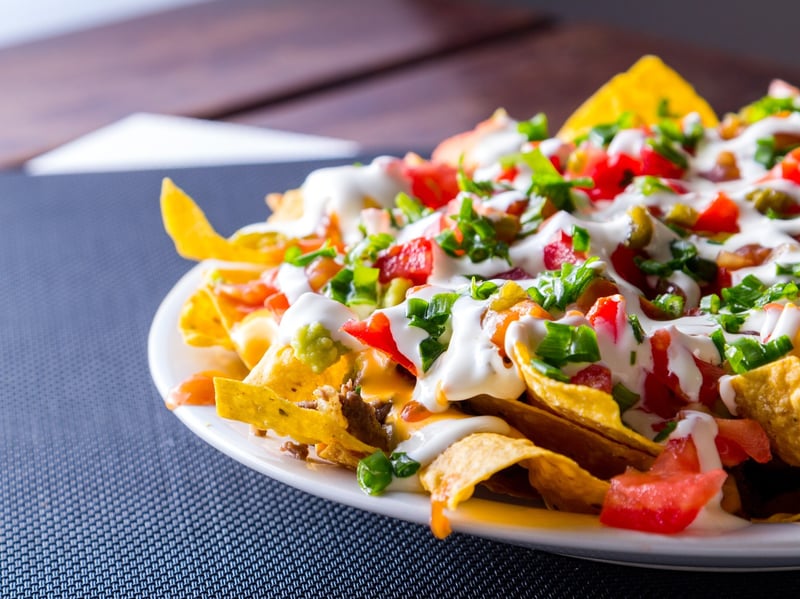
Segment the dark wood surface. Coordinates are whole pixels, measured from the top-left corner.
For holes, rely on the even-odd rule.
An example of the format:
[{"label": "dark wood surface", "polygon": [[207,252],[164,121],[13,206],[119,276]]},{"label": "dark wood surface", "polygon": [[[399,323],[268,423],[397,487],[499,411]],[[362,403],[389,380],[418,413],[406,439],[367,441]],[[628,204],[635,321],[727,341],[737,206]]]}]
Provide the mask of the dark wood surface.
[{"label": "dark wood surface", "polygon": [[429,148],[446,136],[471,128],[501,106],[518,119],[529,118],[538,112],[546,112],[554,130],[592,93],[613,75],[626,69],[644,54],[657,54],[692,83],[720,114],[737,109],[744,104],[765,94],[770,80],[776,76],[800,82],[800,72],[735,58],[666,40],[656,40],[633,33],[598,25],[554,26],[534,32],[515,35],[495,43],[431,61],[416,68],[379,76],[312,96],[235,116],[231,120],[241,123],[345,137],[375,148]]},{"label": "dark wood surface", "polygon": [[317,0],[217,0],[100,28],[0,50],[0,166],[12,166],[32,156],[131,113],[145,111],[215,119],[299,97],[463,49],[516,32],[534,30],[544,18],[534,11],[514,8],[491,10],[450,0],[423,1]]},{"label": "dark wood surface", "polygon": [[773,76],[800,82],[800,72],[598,25],[564,25],[528,8],[494,8],[488,1],[432,0],[302,0],[216,0],[117,24],[0,50],[0,168],[16,167],[29,158],[129,114],[144,111],[206,118],[353,139],[370,149],[428,149],[447,136],[469,128],[502,106],[517,118],[527,118],[542,110],[556,127],[599,85],[646,53],[658,54],[685,76],[721,114],[762,95]]}]

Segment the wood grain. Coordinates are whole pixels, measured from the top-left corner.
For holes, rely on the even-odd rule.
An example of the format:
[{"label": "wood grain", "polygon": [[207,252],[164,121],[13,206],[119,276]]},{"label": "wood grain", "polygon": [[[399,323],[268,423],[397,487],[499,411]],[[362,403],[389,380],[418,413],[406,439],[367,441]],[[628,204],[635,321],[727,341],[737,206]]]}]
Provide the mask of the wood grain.
[{"label": "wood grain", "polygon": [[194,5],[105,27],[0,50],[0,166],[11,165],[138,110],[211,118],[294,98],[458,50],[504,34],[529,30],[543,21],[541,14],[522,8],[489,9],[452,0],[425,1],[405,0],[305,0],[296,3],[289,0],[225,0]]},{"label": "wood grain", "polygon": [[237,115],[229,119],[236,122],[348,138],[375,149],[429,149],[446,136],[471,128],[500,106],[517,118],[528,118],[541,111],[547,114],[554,130],[587,97],[614,74],[627,68],[642,55],[650,53],[659,55],[685,77],[721,113],[733,110],[765,94],[769,81],[776,76],[800,83],[800,71],[732,57],[667,40],[652,39],[635,33],[597,25],[576,25],[551,28],[533,35],[519,34],[502,41],[426,63],[418,68],[388,74],[284,105]]}]

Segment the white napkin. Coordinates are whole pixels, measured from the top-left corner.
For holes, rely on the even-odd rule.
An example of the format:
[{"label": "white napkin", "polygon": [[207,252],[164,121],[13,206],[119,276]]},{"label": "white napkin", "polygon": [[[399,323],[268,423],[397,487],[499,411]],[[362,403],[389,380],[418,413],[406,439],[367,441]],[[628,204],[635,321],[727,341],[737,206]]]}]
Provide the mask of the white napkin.
[{"label": "white napkin", "polygon": [[46,174],[129,170],[294,161],[316,159],[354,157],[359,151],[359,145],[351,141],[206,120],[146,113],[136,113],[28,161],[24,168],[31,174]]}]

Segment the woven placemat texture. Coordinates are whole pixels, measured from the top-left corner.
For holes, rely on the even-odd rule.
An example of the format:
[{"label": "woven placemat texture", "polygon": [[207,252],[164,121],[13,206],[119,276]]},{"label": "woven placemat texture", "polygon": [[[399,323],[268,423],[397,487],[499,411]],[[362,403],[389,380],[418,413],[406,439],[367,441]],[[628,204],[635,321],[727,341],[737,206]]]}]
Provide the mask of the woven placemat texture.
[{"label": "woven placemat texture", "polygon": [[[703,596],[713,594],[762,596],[766,584],[787,596],[800,588],[796,573],[736,574],[669,572],[583,561],[457,534],[437,542],[426,528],[353,509],[294,490],[242,466],[195,438],[163,404],[150,378],[145,347],[149,326],[161,299],[191,264],[178,257],[161,227],[158,200],[162,172],[34,177],[0,175],[0,571],[0,595],[11,597],[625,597]],[[173,171],[170,176],[196,198],[223,233],[265,217],[264,193],[298,185],[312,164],[291,164]]]}]

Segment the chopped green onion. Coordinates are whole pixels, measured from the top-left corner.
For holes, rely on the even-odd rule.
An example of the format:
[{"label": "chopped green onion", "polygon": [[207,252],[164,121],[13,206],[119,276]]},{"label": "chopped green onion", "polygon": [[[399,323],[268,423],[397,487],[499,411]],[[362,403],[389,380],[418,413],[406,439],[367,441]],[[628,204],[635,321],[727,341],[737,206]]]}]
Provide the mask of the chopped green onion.
[{"label": "chopped green onion", "polygon": [[395,199],[395,205],[405,217],[407,223],[413,223],[433,213],[431,209],[424,206],[418,199],[414,198],[403,192],[399,192]]},{"label": "chopped green onion", "polygon": [[619,382],[612,387],[612,397],[619,406],[620,412],[624,412],[634,406],[639,401],[640,397],[639,395],[626,387],[623,383]]},{"label": "chopped green onion", "polygon": [[671,162],[684,169],[688,168],[688,160],[685,154],[675,148],[670,140],[664,137],[657,137],[655,138],[648,138],[646,144],[649,146],[659,154]]},{"label": "chopped green onion", "polygon": [[793,344],[786,334],[763,344],[750,337],[743,337],[727,345],[725,355],[733,371],[738,375],[774,361],[792,350]]},{"label": "chopped green onion", "polygon": [[407,301],[406,314],[409,319],[409,326],[420,328],[427,332],[429,336],[420,342],[419,348],[423,371],[426,372],[443,352],[447,350],[448,344],[439,339],[445,333],[451,314],[453,305],[459,296],[454,293],[442,293],[434,295],[429,302],[421,298],[411,298]]},{"label": "chopped green onion", "polygon": [[587,252],[590,247],[590,236],[587,230],[576,225],[573,225],[572,232],[572,238],[573,250],[579,252]]},{"label": "chopped green onion", "polygon": [[734,314],[726,312],[721,312],[713,316],[713,319],[717,321],[725,332],[736,333],[740,330],[746,319],[746,316],[742,314]]},{"label": "chopped green onion", "polygon": [[683,315],[685,301],[682,295],[675,294],[659,294],[653,301],[654,305],[673,319],[678,318]]},{"label": "chopped green onion", "polygon": [[593,256],[580,265],[575,265],[568,262],[564,263],[559,271],[544,271],[535,278],[532,286],[527,289],[528,295],[546,310],[554,308],[564,311],[569,304],[574,303],[578,299],[590,282],[598,276],[598,271],[592,267],[599,259]]},{"label": "chopped green onion", "polygon": [[461,164],[460,160],[457,172],[457,182],[460,190],[466,192],[472,193],[480,197],[487,197],[492,195],[495,190],[494,184],[490,181],[475,181],[467,176]]},{"label": "chopped green onion", "polygon": [[671,421],[666,423],[664,427],[658,433],[654,438],[653,441],[659,443],[666,440],[670,435],[677,427],[677,421]]},{"label": "chopped green onion", "polygon": [[750,124],[778,113],[788,111],[795,112],[800,111],[800,103],[797,98],[789,96],[780,98],[770,96],[766,96],[745,107],[742,111],[745,120]]},{"label": "chopped green onion", "polygon": [[390,459],[394,475],[400,478],[406,478],[416,474],[421,466],[421,464],[411,458],[404,452],[395,452],[391,454]]},{"label": "chopped green onion", "polygon": [[525,163],[532,171],[531,185],[528,191],[528,195],[536,195],[550,200],[557,210],[574,211],[576,207],[572,195],[572,187],[592,187],[594,183],[591,179],[585,178],[566,180],[558,171],[549,159],[537,148],[533,150],[517,155],[518,159]]},{"label": "chopped green onion", "polygon": [[357,481],[361,489],[371,495],[380,495],[391,484],[393,477],[404,478],[412,476],[418,472],[421,464],[411,458],[404,452],[394,452],[388,458],[381,450],[376,452],[360,460],[357,466]]},{"label": "chopped green onion", "polygon": [[528,141],[539,141],[547,139],[549,137],[548,130],[548,119],[544,113],[537,113],[534,117],[527,121],[518,122],[517,128],[518,132],[526,136]]},{"label": "chopped green onion", "polygon": [[391,234],[384,233],[370,235],[366,237],[353,246],[353,247],[347,254],[345,262],[349,264],[355,264],[363,262],[373,262],[377,259],[379,252],[388,248],[394,243],[395,239]]},{"label": "chopped green onion", "polygon": [[599,147],[604,147],[610,144],[610,143],[619,131],[633,127],[635,118],[635,114],[631,111],[624,111],[615,122],[597,125],[591,129],[588,135],[590,142]]},{"label": "chopped green onion", "polygon": [[569,377],[563,373],[560,369],[540,360],[532,359],[529,364],[538,371],[549,378],[566,383],[570,382]]},{"label": "chopped green onion", "polygon": [[696,246],[686,240],[678,239],[671,242],[669,247],[674,258],[663,263],[653,259],[646,259],[638,256],[634,258],[634,262],[640,270],[646,274],[662,277],[667,277],[676,271],[680,271],[690,276],[697,281],[706,282],[713,281],[717,275],[718,268],[715,262],[699,257]]},{"label": "chopped green onion", "polygon": [[720,297],[716,294],[712,293],[712,294],[702,297],[699,306],[700,310],[706,313],[711,314],[716,314],[720,311],[721,303]]},{"label": "chopped green onion", "polygon": [[718,328],[710,335],[710,339],[711,339],[720,355],[720,359],[725,359],[725,348],[727,343],[722,329]]},{"label": "chopped green onion", "polygon": [[722,289],[721,294],[726,306],[733,312],[740,312],[761,307],[780,299],[796,299],[800,293],[797,285],[794,281],[776,283],[769,287],[753,274],[746,276],[738,285]]},{"label": "chopped green onion", "polygon": [[491,281],[483,281],[479,282],[477,278],[473,276],[471,279],[470,288],[470,294],[473,299],[480,300],[486,300],[497,291],[498,285]]},{"label": "chopped green onion", "polygon": [[302,255],[302,250],[297,246],[292,246],[286,249],[284,256],[284,261],[294,266],[301,267],[307,266],[317,258],[322,257],[334,258],[337,254],[336,249],[332,247],[326,246],[314,251]]},{"label": "chopped green onion", "polygon": [[659,101],[657,108],[657,116],[660,118],[678,118],[681,116],[679,114],[671,112],[669,106],[670,100],[666,97],[662,97]]},{"label": "chopped green onion", "polygon": [[790,275],[796,277],[800,277],[800,263],[789,263],[785,264],[776,264],[776,275]]},{"label": "chopped green onion", "polygon": [[390,484],[392,480],[392,465],[388,457],[381,450],[376,452],[360,460],[357,466],[357,470],[356,475],[359,486],[362,490],[370,495],[380,495]]},{"label": "chopped green onion", "polygon": [[774,136],[769,136],[767,137],[758,139],[756,142],[757,146],[754,156],[754,160],[764,166],[765,168],[770,169],[775,165],[778,159],[779,155],[776,151],[776,144]]},{"label": "chopped green onion", "polygon": [[493,257],[499,257],[505,259],[510,265],[509,246],[505,241],[498,240],[495,227],[491,220],[474,212],[472,205],[472,197],[463,197],[458,215],[453,217],[461,234],[460,240],[453,230],[447,229],[438,234],[435,238],[438,245],[449,255],[456,257],[466,255],[474,264]]},{"label": "chopped green onion", "polygon": [[663,192],[668,193],[675,194],[674,190],[666,184],[659,178],[651,175],[647,175],[634,178],[634,186],[645,196],[649,196],[654,194]]},{"label": "chopped green onion", "polygon": [[637,314],[629,314],[627,318],[630,325],[632,327],[634,336],[637,342],[641,344],[645,338],[645,333]]},{"label": "chopped green onion", "polygon": [[545,362],[559,368],[568,362],[595,362],[600,359],[600,355],[596,332],[587,325],[575,326],[546,320],[545,325],[547,332],[534,353]]}]

